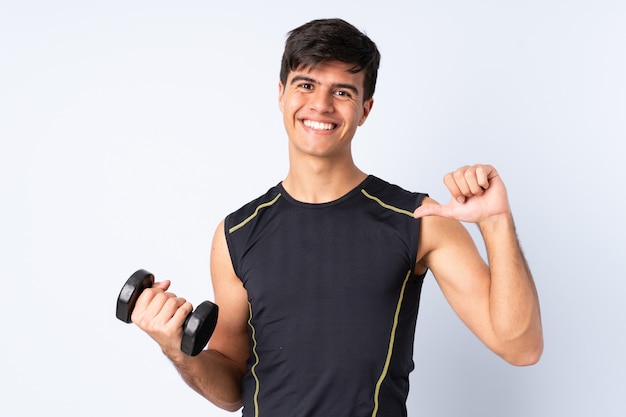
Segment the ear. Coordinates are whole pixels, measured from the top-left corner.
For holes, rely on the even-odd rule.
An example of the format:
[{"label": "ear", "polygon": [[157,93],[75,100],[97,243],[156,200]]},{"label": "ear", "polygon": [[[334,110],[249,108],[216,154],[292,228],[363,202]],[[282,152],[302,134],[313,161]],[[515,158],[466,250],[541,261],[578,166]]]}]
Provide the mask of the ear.
[{"label": "ear", "polygon": [[285,90],[284,86],[280,80],[278,84],[279,92],[278,99],[280,111],[283,112],[284,112],[284,105],[283,98]]},{"label": "ear", "polygon": [[366,100],[363,105],[363,114],[360,120],[359,121],[358,126],[361,126],[366,120],[370,113],[374,103],[374,98],[369,98],[371,99]]}]

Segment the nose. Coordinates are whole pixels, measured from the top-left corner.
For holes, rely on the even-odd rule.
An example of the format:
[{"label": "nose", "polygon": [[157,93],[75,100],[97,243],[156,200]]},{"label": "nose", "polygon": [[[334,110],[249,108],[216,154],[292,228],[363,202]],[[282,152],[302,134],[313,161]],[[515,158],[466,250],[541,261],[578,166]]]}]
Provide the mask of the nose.
[{"label": "nose", "polygon": [[319,113],[331,113],[334,111],[333,102],[333,98],[332,91],[324,88],[318,88],[310,97],[309,105],[311,109]]}]

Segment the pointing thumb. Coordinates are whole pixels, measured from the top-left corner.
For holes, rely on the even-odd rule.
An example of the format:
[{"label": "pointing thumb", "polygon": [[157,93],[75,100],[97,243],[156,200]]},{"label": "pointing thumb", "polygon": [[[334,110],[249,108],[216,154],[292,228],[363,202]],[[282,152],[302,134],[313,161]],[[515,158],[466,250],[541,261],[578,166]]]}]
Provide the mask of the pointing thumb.
[{"label": "pointing thumb", "polygon": [[424,204],[417,208],[413,213],[413,217],[417,219],[422,217],[435,215],[437,216],[441,215],[442,211],[442,205],[435,203],[430,204]]}]

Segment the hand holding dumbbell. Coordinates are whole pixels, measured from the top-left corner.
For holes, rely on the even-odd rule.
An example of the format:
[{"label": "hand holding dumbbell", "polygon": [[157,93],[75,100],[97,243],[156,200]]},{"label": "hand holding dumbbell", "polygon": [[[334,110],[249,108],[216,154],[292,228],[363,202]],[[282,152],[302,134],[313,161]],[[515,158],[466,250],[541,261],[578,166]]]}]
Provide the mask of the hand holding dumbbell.
[{"label": "hand holding dumbbell", "polygon": [[[187,355],[194,356],[200,353],[204,348],[208,342],[216,326],[218,314],[218,306],[208,301],[204,301],[192,312],[186,318],[183,325],[183,336],[181,342],[181,351]],[[154,275],[145,270],[141,269],[131,275],[121,290],[117,300],[116,314],[117,318],[127,323],[131,323],[131,315],[139,296],[144,289],[152,287],[154,283]]]}]

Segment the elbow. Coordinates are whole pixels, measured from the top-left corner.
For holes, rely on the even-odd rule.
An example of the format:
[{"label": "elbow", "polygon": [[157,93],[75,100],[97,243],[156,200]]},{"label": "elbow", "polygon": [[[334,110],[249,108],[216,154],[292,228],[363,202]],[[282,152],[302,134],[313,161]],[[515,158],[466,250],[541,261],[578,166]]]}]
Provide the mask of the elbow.
[{"label": "elbow", "polygon": [[494,351],[508,363],[512,365],[521,367],[534,365],[540,361],[544,349],[543,328],[539,319],[525,327],[522,331],[513,333],[510,332],[502,334],[497,344],[498,348]]},{"label": "elbow", "polygon": [[522,348],[511,349],[506,353],[500,355],[506,362],[514,366],[523,367],[535,365],[539,362],[543,353],[543,338],[539,337],[533,344],[525,346]]},{"label": "elbow", "polygon": [[239,410],[243,405],[243,404],[240,400],[239,402],[229,403],[222,402],[218,403],[219,402],[214,402],[215,405],[224,410],[230,412],[235,412]]},{"label": "elbow", "polygon": [[242,406],[240,405],[231,405],[233,406],[226,407],[223,409],[229,412],[235,412],[239,410]]},{"label": "elbow", "polygon": [[540,351],[535,351],[527,353],[521,355],[517,355],[513,357],[504,358],[508,363],[514,366],[521,367],[531,366],[537,364],[541,358],[542,352]]}]

